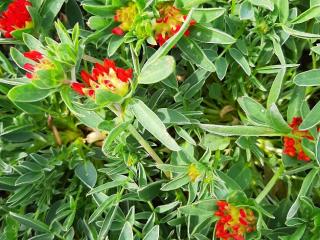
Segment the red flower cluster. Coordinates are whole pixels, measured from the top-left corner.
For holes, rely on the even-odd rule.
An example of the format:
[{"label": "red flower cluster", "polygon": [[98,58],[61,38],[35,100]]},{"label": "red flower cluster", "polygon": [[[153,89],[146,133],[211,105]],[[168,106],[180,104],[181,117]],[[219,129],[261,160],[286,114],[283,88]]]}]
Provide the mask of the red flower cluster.
[{"label": "red flower cluster", "polygon": [[309,131],[302,131],[298,129],[300,125],[302,122],[302,118],[300,117],[294,117],[291,124],[289,125],[292,129],[292,134],[298,138],[284,137],[284,146],[283,153],[291,157],[297,157],[298,160],[306,161],[310,161],[310,159],[305,153],[303,150],[301,142],[303,138],[306,138],[311,140],[315,139],[310,135]]},{"label": "red flower cluster", "polygon": [[71,88],[72,86],[73,90],[82,95],[86,95],[92,97],[95,95],[95,90],[100,89],[122,96],[126,95],[129,89],[129,83],[132,78],[132,69],[128,69],[126,70],[122,68],[116,67],[116,66],[113,60],[105,59],[103,64],[96,63],[93,69],[91,74],[83,70],[81,73],[81,76],[84,83],[72,83]]},{"label": "red flower cluster", "polygon": [[[155,36],[157,43],[161,46],[171,37],[179,31],[181,27],[187,16],[182,14],[179,9],[169,4],[165,3],[159,5],[159,10],[160,18],[156,19],[156,22],[154,26]],[[196,22],[195,20],[191,20],[190,25],[191,26],[192,26],[197,23]],[[189,28],[184,34],[185,36],[189,36],[190,33]]]},{"label": "red flower cluster", "polygon": [[35,62],[35,64],[28,63],[24,64],[23,68],[27,71],[26,76],[27,77],[30,79],[35,80],[38,78],[37,75],[37,71],[44,70],[49,70],[54,68],[54,66],[52,62],[45,58],[43,56],[40,52],[36,51],[32,50],[34,51],[25,52],[24,55],[27,58]]},{"label": "red flower cluster", "polygon": [[224,240],[244,240],[245,234],[255,231],[255,226],[256,220],[253,211],[249,209],[239,208],[231,205],[225,201],[217,201],[218,210],[215,212],[215,216],[217,216],[220,218],[217,222],[216,227],[216,231],[215,233],[217,238]]},{"label": "red flower cluster", "polygon": [[10,3],[6,11],[2,12],[0,19],[0,30],[5,33],[4,34],[5,37],[8,38],[12,37],[11,32],[18,29],[28,28],[32,24],[32,20],[30,15],[27,9],[27,6],[31,6],[31,3],[27,0],[15,0],[11,3]]}]

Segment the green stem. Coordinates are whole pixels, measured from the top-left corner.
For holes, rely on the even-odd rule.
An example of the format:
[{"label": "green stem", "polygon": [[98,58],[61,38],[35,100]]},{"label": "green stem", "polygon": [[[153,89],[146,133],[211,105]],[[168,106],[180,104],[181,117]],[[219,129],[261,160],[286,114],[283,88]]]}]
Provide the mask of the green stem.
[{"label": "green stem", "polygon": [[128,127],[129,132],[133,135],[132,136],[136,138],[136,139],[140,144],[148,153],[155,161],[158,164],[163,164],[163,162],[157,154],[151,147],[147,141],[142,137],[132,124],[131,123]]},{"label": "green stem", "polygon": [[131,42],[130,45],[130,51],[132,56],[132,60],[134,68],[135,71],[138,76],[140,73],[140,68],[139,59],[135,51],[134,50],[133,44]]},{"label": "green stem", "polygon": [[255,201],[258,203],[259,203],[265,198],[276,183],[278,179],[282,174],[284,170],[283,164],[282,166],[281,164],[278,170],[271,179],[260,194],[256,197]]},{"label": "green stem", "polygon": [[234,15],[235,14],[236,6],[236,1],[238,0],[232,0],[231,11],[231,15]]},{"label": "green stem", "polygon": [[91,56],[84,54],[82,57],[83,60],[93,63],[102,63],[104,62],[100,60]]},{"label": "green stem", "polygon": [[[132,124],[131,123],[128,127],[128,129],[131,134],[138,142],[147,152],[151,157],[157,164],[163,164],[163,162],[159,156],[157,154],[151,147],[148,142],[144,139]],[[117,116],[121,116],[122,114],[116,110],[118,108],[109,106],[109,109],[114,112]],[[170,173],[166,172],[163,173],[167,176],[166,177],[170,179],[171,177]]]}]

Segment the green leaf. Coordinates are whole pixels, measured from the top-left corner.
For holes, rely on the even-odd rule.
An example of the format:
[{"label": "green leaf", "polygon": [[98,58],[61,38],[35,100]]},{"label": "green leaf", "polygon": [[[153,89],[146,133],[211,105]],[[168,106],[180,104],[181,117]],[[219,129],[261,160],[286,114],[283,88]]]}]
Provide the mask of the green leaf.
[{"label": "green leaf", "polygon": [[178,201],[176,201],[174,202],[163,205],[157,206],[154,211],[157,213],[163,213],[168,212],[168,211],[173,209],[181,203]]},{"label": "green leaf", "polygon": [[129,222],[125,222],[125,223],[120,233],[118,240],[131,240],[135,239],[133,237],[133,233],[131,225]]},{"label": "green leaf", "polygon": [[225,8],[196,8],[193,13],[192,18],[198,23],[208,23],[218,18],[224,14],[226,10]]},{"label": "green leaf", "polygon": [[48,30],[49,30],[48,26],[51,26],[52,24],[52,23],[59,12],[61,8],[65,1],[66,0],[54,0],[56,1],[48,0],[44,0],[44,1],[41,8],[42,21],[42,25],[43,29]]},{"label": "green leaf", "polygon": [[277,9],[279,13],[279,18],[281,23],[285,23],[288,19],[289,13],[289,0],[272,0],[274,1],[276,6],[277,6]]},{"label": "green leaf", "polygon": [[320,35],[318,34],[308,33],[296,30],[288,27],[284,25],[282,25],[282,29],[288,34],[295,37],[305,39],[319,39],[320,37]]},{"label": "green leaf", "polygon": [[197,6],[208,1],[209,0],[176,0],[175,3],[179,8],[188,9],[192,7]]},{"label": "green leaf", "polygon": [[190,180],[188,175],[186,174],[180,176],[175,178],[169,182],[165,184],[161,187],[161,191],[169,191],[177,189],[187,184]]},{"label": "green leaf", "polygon": [[27,227],[31,228],[37,231],[42,232],[51,233],[49,227],[49,226],[42,222],[38,220],[32,219],[31,217],[19,214],[13,212],[9,212],[10,216],[12,217],[20,223],[26,226]]},{"label": "green leaf", "polygon": [[304,87],[295,86],[295,87],[292,93],[292,96],[296,96],[293,98],[291,98],[288,106],[287,115],[287,121],[290,122],[292,121],[293,117],[299,116],[301,115],[300,112],[301,106],[304,100],[306,88]]},{"label": "green leaf", "polygon": [[209,27],[200,25],[201,24],[197,24],[191,29],[190,34],[190,38],[191,38],[197,41],[206,43],[225,44],[232,44],[236,42],[236,39],[226,33],[214,28]]},{"label": "green leaf", "polygon": [[99,233],[99,238],[97,239],[105,239],[108,234],[109,231],[111,226],[112,226],[112,223],[117,211],[117,207],[111,207],[106,215]]},{"label": "green leaf", "polygon": [[295,76],[293,80],[295,84],[296,84],[299,86],[320,86],[320,69],[314,69],[304,72],[300,73]]},{"label": "green leaf", "polygon": [[30,184],[37,181],[42,178],[43,174],[42,172],[30,172],[28,173],[27,173],[23,175],[22,175],[16,180],[15,184],[16,186],[26,184]]},{"label": "green leaf", "polygon": [[292,129],[290,128],[288,124],[283,118],[280,112],[275,104],[272,104],[270,108],[267,112],[268,119],[270,127],[274,129],[280,133],[285,133],[283,134],[290,133]]},{"label": "green leaf", "polygon": [[108,50],[108,55],[109,57],[113,56],[122,44],[123,44],[125,40],[126,39],[122,36],[113,35],[110,39],[109,41]]},{"label": "green leaf", "polygon": [[250,2],[254,5],[267,9],[271,11],[275,10],[274,9],[274,3],[270,0],[249,0],[249,2]]},{"label": "green leaf", "polygon": [[191,144],[196,146],[197,144],[193,138],[192,138],[188,132],[181,127],[177,126],[175,126],[175,129],[178,135],[186,141]]},{"label": "green leaf", "polygon": [[82,10],[76,0],[68,0],[66,4],[65,5],[65,11],[70,27],[72,27],[78,23],[83,30],[85,27],[84,18],[82,14]]},{"label": "green leaf", "polygon": [[137,191],[138,193],[139,198],[145,201],[150,201],[156,197],[158,197],[161,191],[160,190],[161,186],[164,181],[165,180],[161,180],[149,184],[142,188],[141,188]]},{"label": "green leaf", "polygon": [[91,161],[86,161],[84,162],[79,163],[75,169],[75,173],[76,175],[84,184],[90,188],[91,188],[96,184],[97,178],[97,173],[95,168]]},{"label": "green leaf", "polygon": [[229,52],[232,57],[241,67],[248,76],[252,75],[251,74],[251,69],[248,62],[241,52],[238,50],[234,48],[231,48],[229,51]]},{"label": "green leaf", "polygon": [[281,92],[282,86],[286,71],[286,68],[282,68],[278,73],[271,87],[268,97],[267,101],[267,105],[268,109],[273,103],[276,103],[279,98]]},{"label": "green leaf", "polygon": [[278,133],[273,129],[267,127],[257,126],[229,126],[219,125],[203,124],[198,125],[203,129],[207,131],[218,135],[225,136],[279,136],[282,135]]},{"label": "green leaf", "polygon": [[309,9],[302,13],[291,21],[292,24],[299,24],[307,21],[314,18],[318,17],[320,14],[320,5],[314,5]]},{"label": "green leaf", "polygon": [[[228,176],[236,182],[240,186],[242,190],[247,189],[250,184],[252,180],[253,176],[251,175],[253,175],[251,170],[250,167],[242,162],[238,162],[231,167],[228,172]],[[229,187],[227,184],[226,186],[229,188]]]},{"label": "green leaf", "polygon": [[36,50],[40,52],[43,52],[43,48],[44,48],[43,44],[37,39],[31,35],[26,33],[23,33],[23,40],[30,50]]},{"label": "green leaf", "polygon": [[23,77],[23,78],[4,79],[0,79],[0,83],[4,83],[10,85],[16,86],[20,85],[24,85],[28,83],[30,83],[30,81],[26,78]]},{"label": "green leaf", "polygon": [[138,78],[138,83],[141,84],[151,84],[159,82],[169,77],[175,70],[175,61],[173,57],[171,56],[164,56],[155,60],[155,61],[148,65],[143,67],[140,74]]},{"label": "green leaf", "polygon": [[107,137],[104,141],[102,148],[103,152],[107,155],[108,151],[109,151],[112,144],[115,140],[116,138],[120,136],[121,133],[127,129],[128,125],[128,123],[126,122],[124,122],[112,129],[109,133]]},{"label": "green leaf", "polygon": [[249,120],[256,124],[261,125],[266,125],[266,110],[263,106],[253,99],[245,96],[238,99],[239,104],[246,114]]},{"label": "green leaf", "polygon": [[307,130],[317,125],[320,121],[320,100],[307,115],[304,119],[299,128],[301,130]]},{"label": "green leaf", "polygon": [[179,145],[176,142],[169,134],[167,131],[165,126],[155,113],[144,104],[141,100],[135,99],[130,105],[130,107],[133,113],[142,126],[148,130],[152,135],[168,148],[173,151],[179,151],[180,149]]},{"label": "green leaf", "polygon": [[119,195],[115,194],[109,197],[93,212],[89,218],[89,224],[93,222],[104,212],[113,205],[115,200],[116,200],[118,196]]},{"label": "green leaf", "polygon": [[300,190],[298,195],[295,201],[291,206],[287,214],[287,215],[286,219],[288,220],[293,218],[296,214],[297,213],[300,206],[300,199],[302,196],[306,196],[315,179],[318,174],[319,169],[317,168],[313,168],[304,179]]},{"label": "green leaf", "polygon": [[20,51],[13,47],[11,47],[10,50],[10,54],[14,62],[22,69],[23,69],[25,64],[27,63],[34,64],[34,62],[33,61],[26,58],[24,56]]},{"label": "green leaf", "polygon": [[217,75],[220,80],[224,79],[226,75],[228,67],[228,63],[227,61],[224,57],[220,57],[216,59],[215,63],[216,71]]},{"label": "green leaf", "polygon": [[13,87],[10,91],[9,90],[8,96],[12,101],[21,102],[35,102],[44,99],[56,91],[55,89],[39,89],[30,83],[28,84],[21,85]]},{"label": "green leaf", "polygon": [[186,173],[188,171],[188,167],[187,165],[181,166],[182,165],[176,166],[178,165],[162,164],[157,164],[157,168],[158,168],[163,171],[166,172],[182,173]]},{"label": "green leaf", "polygon": [[92,111],[86,110],[76,106],[74,106],[74,108],[78,114],[76,116],[82,123],[94,129],[98,129],[99,124],[103,121],[103,119],[99,114],[94,111]]},{"label": "green leaf", "polygon": [[241,3],[240,8],[240,19],[243,20],[253,19],[254,17],[254,9],[251,3],[247,1],[243,1],[245,2]]},{"label": "green leaf", "polygon": [[97,89],[95,92],[95,100],[96,104],[100,105],[101,106],[105,106],[111,103],[119,102],[123,99],[122,98],[121,96],[105,90],[103,89]]},{"label": "green leaf", "polygon": [[201,143],[200,143],[205,149],[209,148],[211,151],[222,150],[226,149],[229,145],[230,143],[230,139],[226,137],[223,137],[211,134],[207,134],[201,139]]},{"label": "green leaf", "polygon": [[178,43],[177,45],[182,52],[187,55],[189,60],[193,63],[202,68],[208,71],[213,72],[215,71],[215,67],[214,65],[209,59],[199,46],[190,38],[184,37],[182,37]]},{"label": "green leaf", "polygon": [[117,8],[113,6],[107,5],[96,5],[82,4],[83,8],[88,12],[94,15],[100,16],[108,18],[112,18],[115,14],[115,12]]},{"label": "green leaf", "polygon": [[113,181],[105,183],[105,184],[100,185],[97,187],[90,190],[87,194],[88,195],[92,195],[92,194],[107,190],[108,189],[114,188],[120,186],[122,186],[126,184],[127,180],[113,180]]},{"label": "green leaf", "polygon": [[159,238],[159,225],[154,226],[148,233],[147,233],[143,239],[144,240],[158,240]]},{"label": "green leaf", "polygon": [[180,112],[178,110],[166,108],[160,108],[162,109],[158,109],[157,114],[162,122],[166,124],[174,124],[181,125],[190,124],[190,120]]}]

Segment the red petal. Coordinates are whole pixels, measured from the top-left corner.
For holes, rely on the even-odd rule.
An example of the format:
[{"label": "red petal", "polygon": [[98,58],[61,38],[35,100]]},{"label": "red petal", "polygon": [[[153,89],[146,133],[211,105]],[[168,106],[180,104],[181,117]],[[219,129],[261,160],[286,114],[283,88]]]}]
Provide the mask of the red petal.
[{"label": "red petal", "polygon": [[109,74],[109,69],[111,68],[115,70],[116,68],[115,62],[109,59],[104,59],[104,66],[107,70]]},{"label": "red petal", "polygon": [[80,74],[81,74],[81,77],[84,82],[89,86],[90,86],[90,80],[92,80],[92,78],[90,74],[88,72],[84,70],[82,70]]},{"label": "red petal", "polygon": [[115,35],[119,35],[120,36],[124,35],[124,31],[119,27],[116,27],[112,29],[112,33]]},{"label": "red petal", "polygon": [[23,55],[27,58],[32,60],[38,62],[43,58],[43,56],[40,52],[36,51],[32,50],[34,51],[29,51],[24,53]]},{"label": "red petal", "polygon": [[31,63],[28,63],[24,64],[23,68],[28,71],[31,72],[35,71],[34,70],[34,65],[30,64]]},{"label": "red petal", "polygon": [[71,84],[71,86],[73,90],[81,95],[85,95],[83,91],[83,90],[85,87],[85,85],[77,82],[75,82]]},{"label": "red petal", "polygon": [[128,72],[122,68],[117,68],[116,73],[117,73],[117,77],[123,82],[128,82],[130,77],[128,74]]},{"label": "red petal", "polygon": [[30,79],[34,78],[33,77],[33,74],[31,73],[26,73],[26,77]]}]

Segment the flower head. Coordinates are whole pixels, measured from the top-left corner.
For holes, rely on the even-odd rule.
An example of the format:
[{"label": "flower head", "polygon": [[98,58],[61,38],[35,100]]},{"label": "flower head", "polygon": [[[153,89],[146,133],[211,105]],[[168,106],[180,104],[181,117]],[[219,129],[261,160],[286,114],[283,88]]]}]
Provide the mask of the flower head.
[{"label": "flower head", "polygon": [[249,209],[236,207],[230,204],[225,201],[217,201],[218,210],[215,212],[215,216],[220,217],[216,224],[216,237],[225,240],[244,240],[245,234],[255,231],[255,227],[256,221],[253,211]]},{"label": "flower head", "polygon": [[[163,3],[158,6],[160,16],[156,21],[154,25],[155,37],[157,42],[160,46],[164,44],[167,40],[180,30],[180,29],[186,18],[186,15],[183,15],[180,10],[168,3]],[[193,20],[191,20],[190,25],[191,26],[197,23]],[[187,36],[191,33],[188,29],[184,34]]]},{"label": "flower head", "polygon": [[8,38],[12,37],[11,33],[15,30],[20,29],[30,28],[32,25],[32,20],[30,15],[27,9],[27,6],[31,6],[31,3],[27,0],[15,0],[11,3],[10,3],[6,11],[2,12],[0,18],[0,30],[5,33],[4,34],[5,37]]},{"label": "flower head", "polygon": [[24,55],[27,58],[35,62],[33,63],[35,64],[27,63],[25,64],[23,68],[27,71],[26,76],[27,77],[30,79],[35,80],[39,79],[38,72],[42,70],[50,70],[54,69],[55,66],[54,65],[51,61],[43,56],[43,54],[37,51],[32,50],[32,51],[25,52]]},{"label": "flower head", "polygon": [[188,175],[191,181],[193,182],[197,181],[196,180],[201,174],[197,168],[195,164],[191,164],[188,169]]},{"label": "flower head", "polygon": [[134,23],[135,19],[137,15],[137,8],[135,4],[133,3],[129,3],[129,5],[125,7],[122,7],[116,11],[116,15],[114,17],[114,21],[120,23],[120,25],[112,30],[112,33],[116,35],[122,35],[126,32],[130,31]]},{"label": "flower head", "polygon": [[289,125],[292,129],[291,134],[295,136],[297,138],[288,137],[284,137],[284,146],[283,153],[291,157],[297,157],[298,160],[306,161],[310,161],[310,159],[305,153],[303,150],[301,142],[303,138],[313,140],[313,138],[309,132],[310,131],[302,131],[298,129],[300,125],[302,122],[302,118],[300,117],[294,117],[291,124]]},{"label": "flower head", "polygon": [[114,94],[118,95],[122,97],[128,93],[129,89],[130,80],[132,79],[132,69],[126,69],[120,68],[115,65],[114,61],[107,59],[105,59],[103,63],[104,64],[96,63],[93,69],[91,74],[83,70],[81,73],[81,76],[84,83],[72,83],[71,88],[72,86],[73,90],[82,95],[85,95],[90,97],[94,97],[96,89],[101,89]]}]

